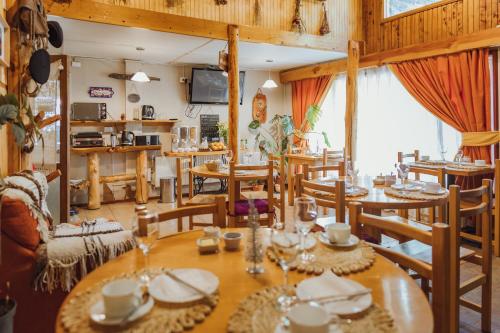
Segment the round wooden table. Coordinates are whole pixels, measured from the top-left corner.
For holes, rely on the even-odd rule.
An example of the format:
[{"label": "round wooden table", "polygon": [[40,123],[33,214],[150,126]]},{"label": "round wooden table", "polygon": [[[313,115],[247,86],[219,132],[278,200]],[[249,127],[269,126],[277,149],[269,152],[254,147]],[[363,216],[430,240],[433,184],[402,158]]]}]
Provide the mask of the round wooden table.
[{"label": "round wooden table", "polygon": [[[242,299],[256,291],[266,287],[280,284],[283,280],[283,272],[266,258],[264,261],[265,273],[256,277],[249,275],[245,270],[247,265],[244,259],[243,250],[235,252],[227,252],[223,250],[216,254],[206,255],[200,255],[195,244],[196,239],[202,236],[203,231],[190,231],[165,238],[158,241],[152,248],[150,261],[151,267],[158,266],[176,268],[187,268],[191,267],[204,269],[212,272],[220,278],[220,302],[210,316],[200,325],[196,325],[192,332],[225,332],[229,318]],[[433,318],[431,308],[424,294],[412,278],[394,264],[383,257],[377,255],[374,265],[364,272],[348,275],[348,277],[372,289],[374,302],[384,307],[390,311],[400,332],[429,333],[433,331]],[[95,270],[78,283],[65,300],[63,306],[69,302],[76,294],[101,281],[121,273],[135,271],[142,266],[142,257],[139,250],[133,250],[109,262]],[[296,283],[311,276],[294,272],[290,272],[290,283]],[[64,332],[61,322],[61,311],[59,311],[56,327],[56,332]],[[245,229],[235,229],[243,233]]]}]

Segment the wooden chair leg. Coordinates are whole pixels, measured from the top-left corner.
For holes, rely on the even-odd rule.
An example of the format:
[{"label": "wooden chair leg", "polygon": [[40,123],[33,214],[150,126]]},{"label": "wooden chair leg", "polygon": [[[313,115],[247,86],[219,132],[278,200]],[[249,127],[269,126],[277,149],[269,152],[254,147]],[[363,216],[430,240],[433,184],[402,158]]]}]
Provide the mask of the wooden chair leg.
[{"label": "wooden chair leg", "polygon": [[[493,241],[494,245],[493,246],[494,254],[496,257],[500,257],[500,217],[498,211],[500,211],[500,209],[496,208],[495,214],[493,217],[494,240]],[[500,197],[500,194],[496,194],[499,195]]]},{"label": "wooden chair leg", "polygon": [[422,219],[421,209],[416,209],[416,219],[417,221],[421,221]]},{"label": "wooden chair leg", "polygon": [[430,292],[429,285],[429,281],[430,280],[423,278],[421,280],[421,288],[427,298],[428,300],[429,298],[429,290]]},{"label": "wooden chair leg", "polygon": [[427,221],[431,224],[433,224],[436,220],[436,216],[435,207],[430,207],[429,210],[429,221]]},{"label": "wooden chair leg", "polygon": [[177,232],[182,232],[183,230],[183,221],[182,217],[181,217],[177,219]]},{"label": "wooden chair leg", "polygon": [[193,230],[194,226],[193,216],[189,216],[189,230]]}]

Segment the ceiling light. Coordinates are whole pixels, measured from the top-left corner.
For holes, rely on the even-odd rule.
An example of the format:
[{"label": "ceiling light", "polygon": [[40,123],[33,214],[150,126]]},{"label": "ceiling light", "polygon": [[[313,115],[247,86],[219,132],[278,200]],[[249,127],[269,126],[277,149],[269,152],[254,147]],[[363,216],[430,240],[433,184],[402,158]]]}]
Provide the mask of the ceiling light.
[{"label": "ceiling light", "polygon": [[[263,88],[270,89],[277,88],[278,86],[275,81],[271,79],[270,72],[269,70],[268,74],[269,74],[268,80],[266,80],[262,87]],[[272,59],[268,59],[267,58],[266,63],[272,63],[273,61]]]},{"label": "ceiling light", "polygon": [[[132,81],[141,83],[150,82],[150,79],[146,73],[141,70],[141,67],[137,72],[133,74],[133,75],[131,78]],[[136,47],[137,52],[141,52],[145,50],[143,47]],[[141,66],[142,68],[142,64],[141,62]]]}]

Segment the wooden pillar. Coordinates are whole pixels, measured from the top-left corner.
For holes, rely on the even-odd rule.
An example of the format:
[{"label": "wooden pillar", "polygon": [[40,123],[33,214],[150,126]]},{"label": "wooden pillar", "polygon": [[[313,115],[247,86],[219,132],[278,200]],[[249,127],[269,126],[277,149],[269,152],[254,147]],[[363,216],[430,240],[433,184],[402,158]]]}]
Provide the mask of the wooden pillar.
[{"label": "wooden pillar", "polygon": [[98,209],[101,207],[100,188],[100,173],[99,158],[98,153],[92,152],[87,155],[88,162],[87,160],[88,175],[87,175],[89,183],[88,194],[88,209]]},{"label": "wooden pillar", "polygon": [[228,25],[228,85],[229,91],[228,114],[228,147],[233,153],[233,160],[238,164],[238,152],[239,154],[238,143],[239,107],[240,96],[239,87],[239,65],[238,58],[239,30],[238,26],[232,25]]},{"label": "wooden pillar", "polygon": [[347,76],[346,83],[346,102],[345,125],[345,147],[347,156],[350,156],[352,162],[356,160],[356,142],[357,120],[357,78],[358,74],[360,53],[358,41],[350,40],[348,43]]},{"label": "wooden pillar", "polygon": [[148,195],[147,172],[147,152],[143,150],[138,152],[136,162],[136,204],[144,204],[148,202]]}]

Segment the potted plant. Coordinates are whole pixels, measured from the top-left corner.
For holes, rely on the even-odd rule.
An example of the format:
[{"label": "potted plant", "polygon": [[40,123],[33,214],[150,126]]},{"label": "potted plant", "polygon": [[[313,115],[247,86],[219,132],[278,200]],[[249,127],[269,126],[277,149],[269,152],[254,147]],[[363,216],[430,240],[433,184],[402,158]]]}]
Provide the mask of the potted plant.
[{"label": "potted plant", "polygon": [[217,125],[218,132],[219,138],[221,138],[223,139],[225,144],[228,144],[228,127],[227,123],[223,122],[218,122]]},{"label": "potted plant", "polygon": [[9,297],[10,282],[6,282],[7,289],[6,287],[5,297],[1,297],[1,289],[0,292],[0,332],[5,333],[13,333],[13,327],[14,317],[16,310],[17,303],[13,299]]},{"label": "potted plant", "polygon": [[3,127],[1,126],[8,123],[12,124],[12,129],[17,142],[20,146],[24,144],[26,132],[26,129],[21,117],[20,111],[20,107],[19,102],[17,98],[14,94],[9,94],[5,95],[0,95],[0,129]]}]

